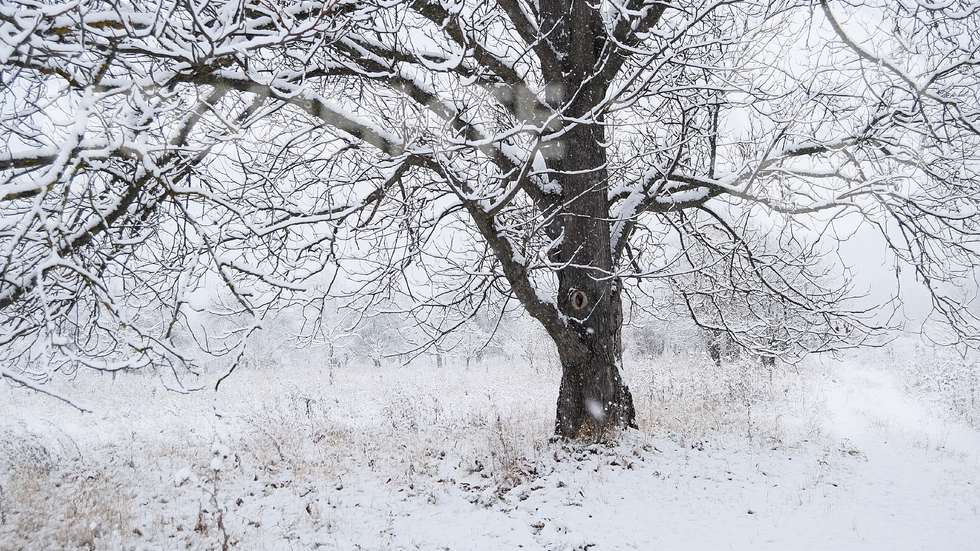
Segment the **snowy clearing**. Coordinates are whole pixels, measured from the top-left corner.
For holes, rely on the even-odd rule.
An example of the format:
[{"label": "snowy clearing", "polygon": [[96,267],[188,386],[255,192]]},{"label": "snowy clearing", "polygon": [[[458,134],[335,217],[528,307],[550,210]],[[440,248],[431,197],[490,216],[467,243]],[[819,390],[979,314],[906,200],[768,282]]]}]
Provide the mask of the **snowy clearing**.
[{"label": "snowy clearing", "polygon": [[316,368],[250,369],[236,373],[217,394],[180,395],[165,391],[147,375],[81,376],[70,390],[98,406],[95,414],[82,414],[58,402],[5,386],[0,389],[0,546],[4,549],[476,549],[883,549],[975,549],[980,537],[980,434],[975,430],[976,374],[972,371],[967,404],[926,383],[925,370],[908,369],[916,361],[942,365],[933,355],[876,352],[839,361],[824,360],[770,370],[746,361],[720,369],[704,358],[673,354],[628,363],[641,426],[613,446],[571,446],[549,441],[558,374],[555,366],[535,371],[519,362],[493,361],[468,369],[424,367],[349,367],[330,378]]}]

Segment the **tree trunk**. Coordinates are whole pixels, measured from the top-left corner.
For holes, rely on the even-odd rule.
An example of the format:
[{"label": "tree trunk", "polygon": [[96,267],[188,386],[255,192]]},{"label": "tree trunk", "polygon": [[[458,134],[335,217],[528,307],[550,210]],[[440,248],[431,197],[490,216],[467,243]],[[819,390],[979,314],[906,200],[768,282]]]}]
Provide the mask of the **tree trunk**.
[{"label": "tree trunk", "polygon": [[551,334],[558,346],[563,372],[557,407],[556,435],[575,439],[602,439],[613,430],[636,426],[632,397],[622,374],[622,284],[615,276],[609,211],[607,158],[605,147],[605,130],[600,120],[595,124],[577,124],[566,129],[560,146],[562,154],[551,158],[551,162],[562,189],[562,209],[549,230],[560,245],[550,253],[551,260],[559,267],[557,305],[565,320],[564,326]]},{"label": "tree trunk", "polygon": [[[559,344],[559,355],[563,371],[557,406],[555,433],[560,436],[573,439],[602,440],[619,429],[636,426],[633,399],[622,373],[622,342],[621,338],[622,314],[620,282],[614,280],[597,305],[585,305],[590,314],[584,319],[570,318],[568,334]],[[568,304],[573,310],[582,303]]]},{"label": "tree trunk", "polygon": [[582,439],[602,438],[612,430],[635,426],[635,416],[632,398],[622,374],[622,321],[621,283],[616,277],[611,238],[609,186],[605,126],[601,111],[595,109],[605,99],[609,83],[597,75],[607,40],[602,19],[595,6],[583,0],[539,0],[542,33],[556,55],[552,60],[543,62],[542,71],[547,81],[546,102],[561,112],[559,140],[552,140],[542,149],[554,178],[561,186],[561,196],[547,231],[557,245],[548,255],[557,269],[559,287],[557,305],[565,322],[559,327],[547,328],[558,347],[563,373],[557,408],[556,434],[567,438]]},{"label": "tree trunk", "polygon": [[622,284],[615,276],[612,254],[607,191],[606,153],[603,147],[604,128],[598,124],[570,129],[563,145],[567,153],[557,164],[561,165],[560,180],[565,198],[565,211],[558,219],[562,234],[560,247],[552,255],[552,260],[562,267],[558,272],[558,307],[567,320],[563,333],[556,338],[563,370],[557,408],[556,435],[577,439],[601,439],[612,430],[636,426],[633,402],[622,373]]}]

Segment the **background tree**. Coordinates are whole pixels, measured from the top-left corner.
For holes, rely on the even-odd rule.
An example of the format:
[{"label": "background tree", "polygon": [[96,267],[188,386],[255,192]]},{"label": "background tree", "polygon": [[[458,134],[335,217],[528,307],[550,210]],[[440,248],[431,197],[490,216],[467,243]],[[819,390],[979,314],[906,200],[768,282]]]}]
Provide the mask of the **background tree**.
[{"label": "background tree", "polygon": [[[836,256],[838,242],[863,224],[877,227],[898,260],[911,266],[963,340],[976,341],[976,320],[960,281],[972,279],[977,259],[980,7],[967,1],[932,5],[918,2],[743,1],[650,2],[642,0],[361,1],[198,0],[35,2],[7,0],[0,7],[1,108],[5,150],[0,155],[0,335],[3,376],[38,389],[57,369],[164,366],[179,388],[182,369],[193,369],[195,356],[174,343],[192,338],[205,351],[237,357],[270,308],[300,300],[312,305],[318,294],[345,298],[358,309],[397,304],[437,338],[486,306],[516,299],[555,341],[563,369],[555,432],[576,438],[634,424],[633,402],[621,372],[623,294],[651,280],[667,280],[699,321],[751,347],[785,355],[827,349],[856,338],[863,322]],[[216,286],[236,327],[217,334],[194,316]]]}]

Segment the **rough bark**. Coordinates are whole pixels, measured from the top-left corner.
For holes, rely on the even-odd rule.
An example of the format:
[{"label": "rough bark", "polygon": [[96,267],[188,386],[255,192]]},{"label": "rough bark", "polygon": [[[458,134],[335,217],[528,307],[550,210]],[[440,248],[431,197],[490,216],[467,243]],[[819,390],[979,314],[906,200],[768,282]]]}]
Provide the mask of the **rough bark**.
[{"label": "rough bark", "polygon": [[[569,334],[558,347],[563,371],[557,406],[555,434],[568,438],[590,440],[604,439],[618,429],[636,426],[633,399],[622,373],[622,342],[621,338],[622,312],[620,283],[612,279],[612,285],[600,285],[598,304],[587,305],[588,314],[583,318],[569,318]],[[565,277],[573,286],[576,281],[574,277]],[[574,311],[578,304],[572,303],[566,306]]]},{"label": "rough bark", "polygon": [[611,429],[636,425],[632,398],[621,373],[622,359],[621,329],[623,320],[620,283],[615,277],[611,250],[606,187],[605,152],[602,147],[603,129],[599,124],[572,129],[565,144],[567,152],[559,164],[564,168],[561,181],[566,199],[566,211],[560,219],[563,235],[562,245],[552,258],[562,267],[559,272],[558,308],[566,317],[565,334],[557,338],[563,373],[557,408],[556,434],[566,437],[591,439],[607,434]]},{"label": "rough bark", "polygon": [[560,208],[548,233],[561,244],[551,253],[551,260],[558,268],[558,307],[564,317],[564,325],[548,329],[558,346],[563,372],[557,407],[556,435],[579,439],[602,438],[612,430],[636,425],[632,398],[621,372],[622,356],[621,333],[622,322],[621,285],[615,277],[609,211],[607,155],[605,130],[602,117],[593,110],[606,96],[608,82],[593,78],[601,64],[606,37],[599,14],[586,2],[579,0],[548,0],[540,3],[542,27],[556,55],[554,64],[542,68],[548,80],[549,104],[560,107],[564,115],[560,138],[547,153],[549,165],[561,187]]}]

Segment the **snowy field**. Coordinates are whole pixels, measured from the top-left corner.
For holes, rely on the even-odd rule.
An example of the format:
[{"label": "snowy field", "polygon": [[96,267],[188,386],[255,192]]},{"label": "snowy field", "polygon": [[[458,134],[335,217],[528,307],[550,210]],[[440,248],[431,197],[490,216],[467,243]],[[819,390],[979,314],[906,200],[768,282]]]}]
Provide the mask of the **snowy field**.
[{"label": "snowy field", "polygon": [[799,549],[972,550],[980,548],[980,393],[977,370],[956,355],[908,346],[768,368],[746,360],[719,369],[702,355],[670,352],[658,357],[629,359],[628,368],[641,426],[613,446],[575,446],[549,441],[559,377],[554,361],[537,363],[537,370],[516,359],[495,358],[466,368],[447,360],[442,367],[350,366],[333,374],[307,365],[252,367],[236,372],[217,393],[181,395],[163,390],[153,376],[134,374],[80,376],[69,391],[97,407],[94,414],[83,414],[50,399],[0,384],[0,547],[4,549],[207,549],[656,550]]}]

